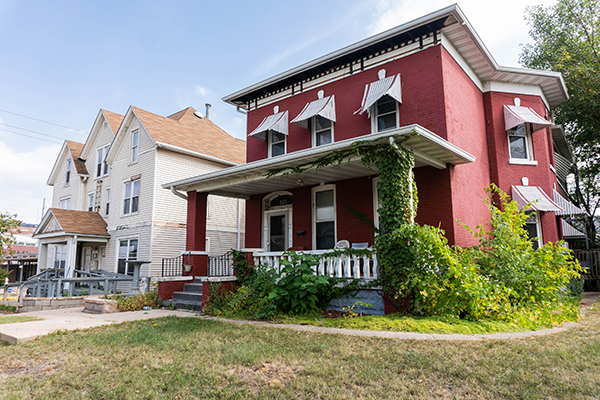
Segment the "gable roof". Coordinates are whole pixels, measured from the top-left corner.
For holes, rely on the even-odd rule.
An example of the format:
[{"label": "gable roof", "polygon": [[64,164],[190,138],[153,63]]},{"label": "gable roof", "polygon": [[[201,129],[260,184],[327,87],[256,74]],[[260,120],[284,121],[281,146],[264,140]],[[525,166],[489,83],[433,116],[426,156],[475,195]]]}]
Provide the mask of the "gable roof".
[{"label": "gable roof", "polygon": [[80,159],[80,156],[84,146],[84,144],[77,142],[66,140],[67,145],[70,151],[70,153],[74,161],[74,165],[75,165],[77,173],[81,175],[89,175],[84,161]]},{"label": "gable roof", "polygon": [[65,210],[57,208],[50,208],[42,221],[36,230],[33,236],[39,236],[45,234],[59,233],[84,235],[105,236],[109,236],[106,223],[100,214],[96,212],[69,210]]},{"label": "gable roof", "polygon": [[207,118],[200,118],[195,115],[196,109],[189,107],[168,117],[164,117],[133,106],[131,106],[127,113],[111,147],[114,151],[109,152],[108,161],[112,162],[117,149],[123,141],[128,129],[127,123],[130,127],[133,116],[137,117],[143,126],[157,146],[174,151],[183,150],[218,161],[225,161],[232,164],[241,164],[245,163],[246,148],[245,141],[234,138]]},{"label": "gable roof", "polygon": [[370,37],[276,75],[224,97],[222,101],[247,109],[249,102],[281,91],[310,80],[339,70],[348,66],[368,59],[374,54],[387,52],[394,48],[430,35],[435,35],[439,32],[444,34],[473,71],[481,82],[494,81],[540,86],[551,108],[558,106],[568,99],[567,89],[561,74],[557,72],[499,66],[481,40],[457,4],[449,6]]},{"label": "gable roof", "polygon": [[122,115],[102,109],[100,109],[84,145],[80,157],[85,161],[97,149],[91,147],[100,133],[105,122],[108,123],[114,136],[117,132],[124,117]]}]

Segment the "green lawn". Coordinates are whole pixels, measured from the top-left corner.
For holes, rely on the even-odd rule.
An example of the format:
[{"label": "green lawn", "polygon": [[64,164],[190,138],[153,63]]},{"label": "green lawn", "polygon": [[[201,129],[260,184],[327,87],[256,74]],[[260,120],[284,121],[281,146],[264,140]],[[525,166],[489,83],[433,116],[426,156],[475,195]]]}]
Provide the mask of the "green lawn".
[{"label": "green lawn", "polygon": [[34,317],[30,316],[18,315],[1,315],[0,313],[0,324],[16,323],[20,322],[24,322],[40,320],[41,318]]},{"label": "green lawn", "polygon": [[596,303],[577,326],[559,334],[511,340],[457,341],[419,341],[358,337],[301,332],[260,326],[239,325],[195,318],[167,318],[102,327],[84,331],[63,332],[16,346],[0,345],[0,399],[186,399],[197,398],[332,399],[429,398],[512,399],[600,399],[600,303]]}]

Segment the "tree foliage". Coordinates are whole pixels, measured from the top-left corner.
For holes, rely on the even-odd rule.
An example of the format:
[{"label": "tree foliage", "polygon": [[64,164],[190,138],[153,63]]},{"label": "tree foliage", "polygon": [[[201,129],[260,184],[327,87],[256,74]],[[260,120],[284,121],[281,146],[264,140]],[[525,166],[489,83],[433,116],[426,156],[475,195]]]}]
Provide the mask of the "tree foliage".
[{"label": "tree foliage", "polygon": [[16,242],[14,234],[19,232],[21,222],[15,218],[18,216],[8,213],[4,213],[0,212],[0,263],[3,261],[5,256],[12,254],[12,247]]},{"label": "tree foliage", "polygon": [[[527,8],[527,20],[531,28],[530,35],[535,42],[524,46],[520,61],[524,66],[536,69],[553,70],[562,73],[570,96],[569,100],[555,110],[556,122],[564,126],[567,137],[573,146],[577,164],[578,176],[572,195],[574,202],[583,207],[592,216],[596,213],[600,204],[600,10],[600,0],[558,0],[557,4],[550,7],[536,6]],[[592,241],[596,236],[592,217],[588,221]]]}]

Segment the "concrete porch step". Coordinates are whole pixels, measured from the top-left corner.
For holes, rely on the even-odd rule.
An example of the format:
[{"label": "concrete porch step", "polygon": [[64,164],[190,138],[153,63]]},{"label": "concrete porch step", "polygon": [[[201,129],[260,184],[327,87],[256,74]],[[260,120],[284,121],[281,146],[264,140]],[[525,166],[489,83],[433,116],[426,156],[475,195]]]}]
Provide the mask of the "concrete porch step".
[{"label": "concrete porch step", "polygon": [[198,293],[202,294],[202,283],[186,283],[184,286],[184,292],[186,292],[191,293],[189,292]]},{"label": "concrete porch step", "polygon": [[171,299],[163,301],[163,306],[172,306],[176,309],[187,310],[202,311],[202,306],[200,302],[187,300],[182,300]]},{"label": "concrete porch step", "polygon": [[202,293],[188,292],[175,292],[173,295],[173,299],[176,300],[180,300],[195,301],[199,303],[202,301]]}]

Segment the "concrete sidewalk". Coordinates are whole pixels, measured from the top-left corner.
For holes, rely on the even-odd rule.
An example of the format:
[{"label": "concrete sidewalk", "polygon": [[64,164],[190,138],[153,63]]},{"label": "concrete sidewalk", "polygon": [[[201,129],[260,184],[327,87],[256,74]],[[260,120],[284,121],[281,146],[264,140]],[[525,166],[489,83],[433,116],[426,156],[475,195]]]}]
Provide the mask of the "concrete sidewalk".
[{"label": "concrete sidewalk", "polygon": [[16,344],[43,336],[47,335],[58,330],[70,330],[85,329],[93,327],[130,321],[158,318],[168,316],[191,317],[197,314],[183,311],[165,310],[159,309],[138,311],[122,312],[107,314],[91,314],[83,312],[83,307],[62,309],[39,311],[16,314],[17,315],[29,316],[42,318],[42,320],[16,323],[0,324],[0,340],[12,344]]}]

